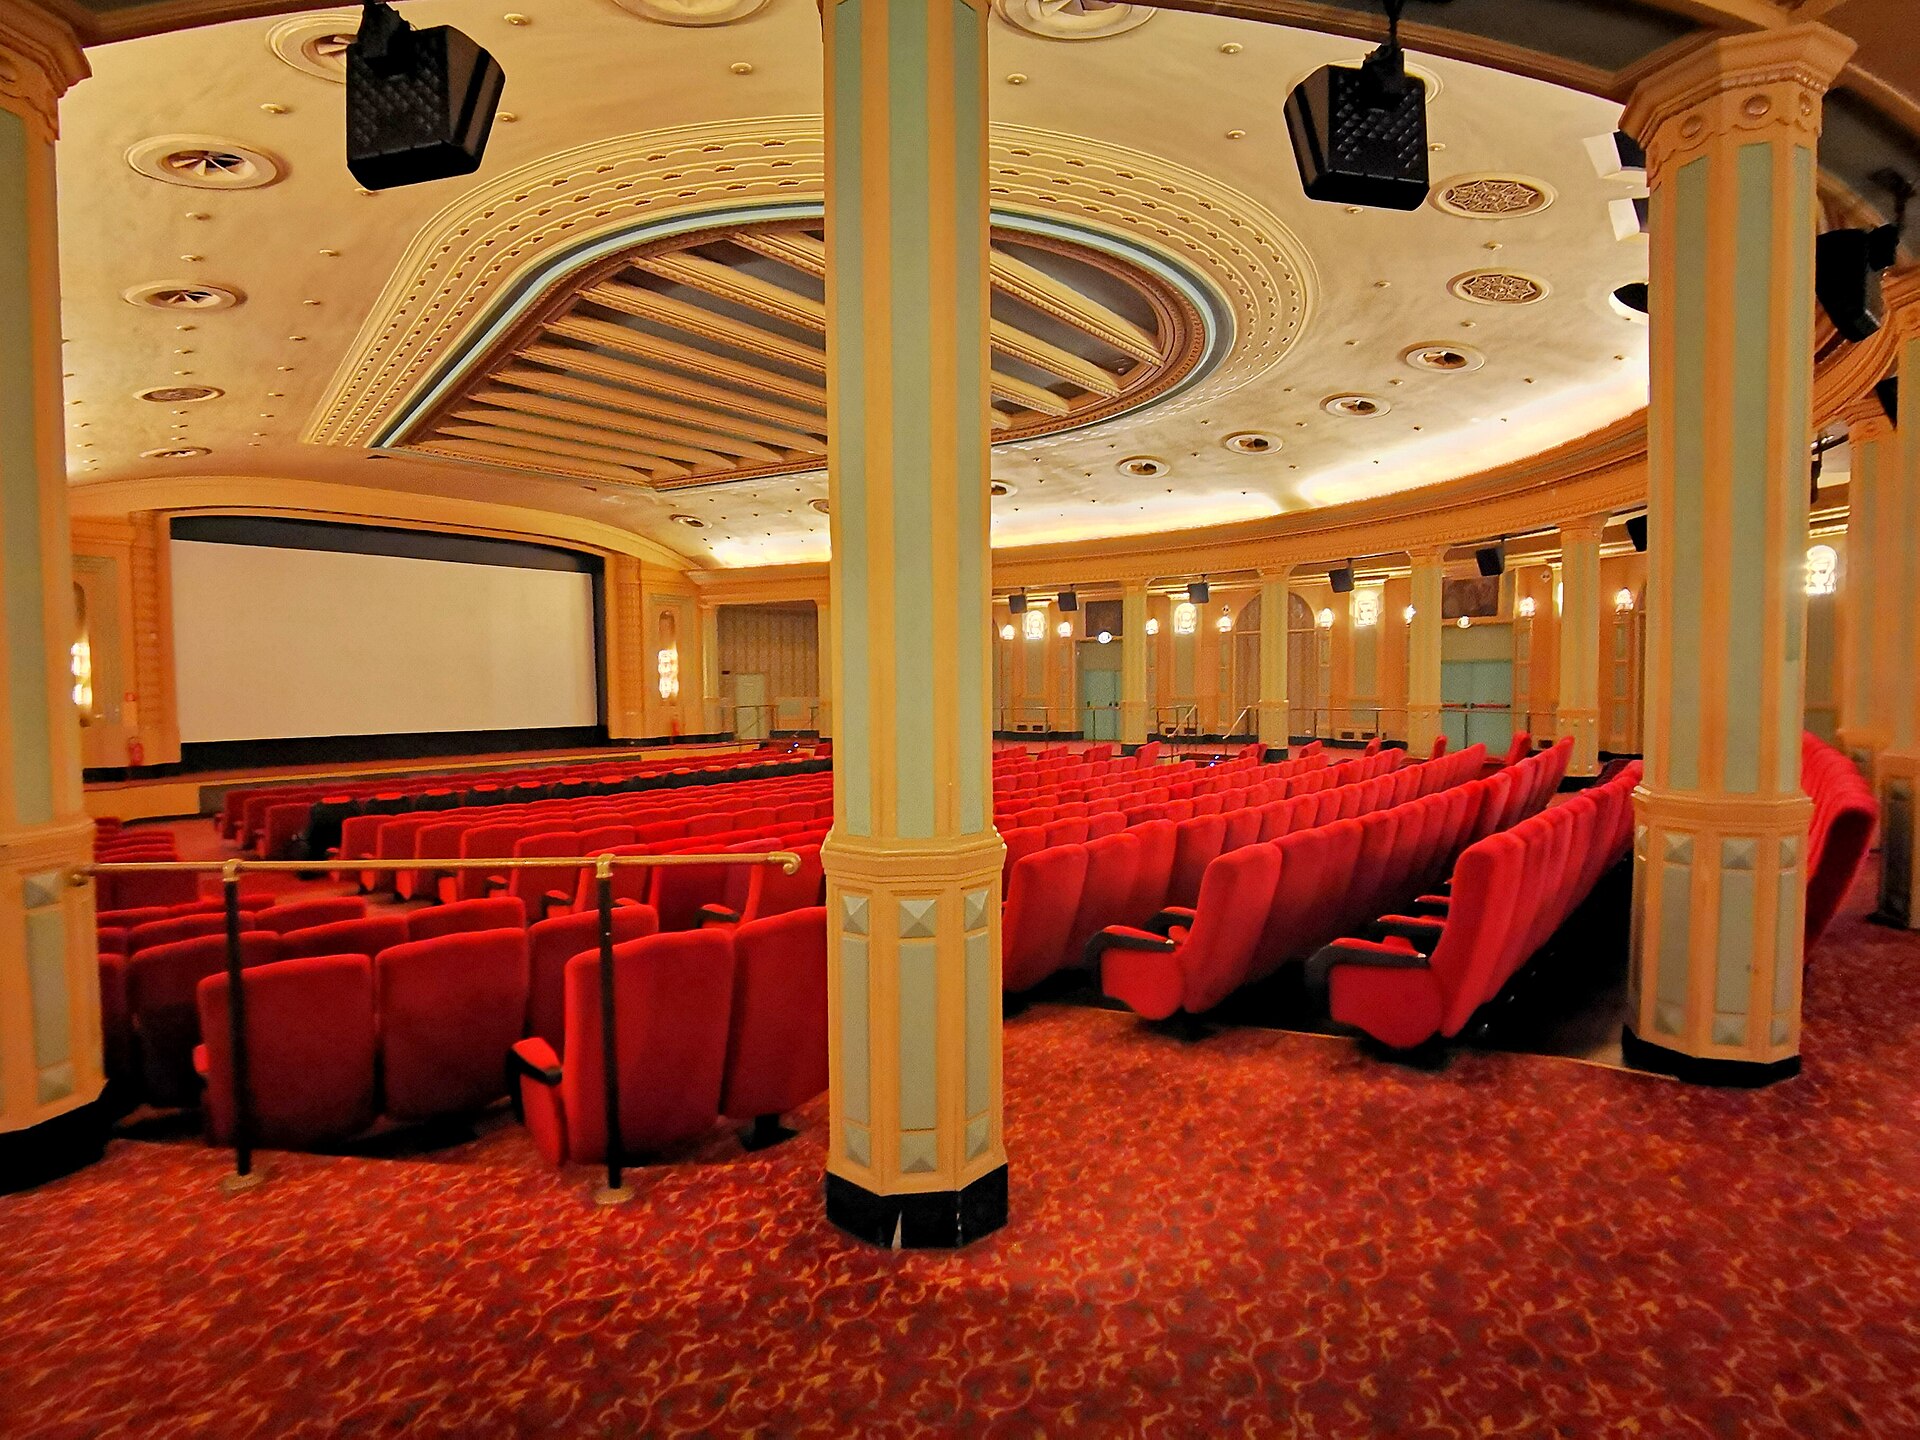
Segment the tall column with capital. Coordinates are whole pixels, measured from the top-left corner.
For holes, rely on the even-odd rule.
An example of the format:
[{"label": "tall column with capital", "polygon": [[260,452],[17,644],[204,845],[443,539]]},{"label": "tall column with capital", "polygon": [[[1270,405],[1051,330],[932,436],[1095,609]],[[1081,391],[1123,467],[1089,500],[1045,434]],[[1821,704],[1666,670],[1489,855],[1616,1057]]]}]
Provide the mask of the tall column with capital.
[{"label": "tall column with capital", "polygon": [[1635,885],[1627,1052],[1630,1060],[1702,1080],[1759,1084],[1798,1072],[1806,846],[1811,806],[1799,787],[1805,620],[1804,563],[1811,414],[1816,157],[1824,93],[1854,45],[1823,25],[1799,25],[1721,38],[1693,50],[1641,83],[1621,124],[1646,147],[1651,198],[1648,619],[1645,781],[1636,796]]},{"label": "tall column with capital", "polygon": [[1407,712],[1409,753],[1420,758],[1428,754],[1442,730],[1442,607],[1445,548],[1435,547],[1411,551],[1411,603],[1415,612],[1408,628],[1408,669]]},{"label": "tall column with capital", "polygon": [[83,809],[78,716],[72,698],[71,650],[77,636],[67,507],[54,149],[59,97],[88,71],[70,30],[33,7],[13,6],[0,15],[0,305],[9,320],[0,330],[0,390],[7,398],[6,422],[0,425],[0,1191],[32,1184],[98,1157],[107,1126],[98,1101],[104,1084],[92,889],[69,884],[72,868],[90,859],[91,825]]},{"label": "tall column with capital", "polygon": [[1876,778],[1880,807],[1882,861],[1878,916],[1906,928],[1920,928],[1920,845],[1915,834],[1917,801],[1920,797],[1920,674],[1920,543],[1916,543],[1915,526],[1920,523],[1920,425],[1912,417],[1920,414],[1920,270],[1908,270],[1886,283],[1886,301],[1897,344],[1899,428],[1879,452],[1880,502],[1872,523],[1893,542],[1879,551],[1875,584],[1884,636],[1885,659],[1872,679],[1884,711],[1884,746],[1877,757]]},{"label": "tall column with capital", "polygon": [[722,690],[718,613],[719,605],[702,602],[698,609],[700,632],[700,662],[701,728],[706,734],[717,735],[727,729]]},{"label": "tall column with capital", "polygon": [[1290,740],[1289,657],[1289,617],[1290,591],[1287,572],[1261,572],[1259,651],[1258,734],[1260,741],[1270,746],[1286,747]]},{"label": "tall column with capital", "polygon": [[1001,1129],[1000,842],[991,813],[990,561],[988,532],[989,314],[985,0],[830,0],[825,6],[829,383],[834,711],[836,722],[835,825],[823,849],[828,891],[831,1086],[826,1212],[840,1226],[876,1244],[961,1246],[1006,1222],[1007,1172]]},{"label": "tall column with capital", "polygon": [[1879,573],[1883,557],[1890,571],[1898,565],[1908,537],[1895,509],[1899,454],[1896,430],[1876,397],[1868,394],[1845,410],[1851,456],[1846,571],[1841,594],[1842,664],[1838,742],[1866,777],[1875,776],[1878,752],[1889,740],[1891,640],[1898,625],[1898,602],[1884,607],[1886,579]]},{"label": "tall column with capital", "polygon": [[1559,737],[1574,741],[1566,774],[1575,777],[1593,777],[1599,773],[1599,702],[1600,638],[1603,621],[1600,570],[1600,544],[1606,516],[1594,516],[1560,525],[1562,556],[1557,720]]},{"label": "tall column with capital", "polygon": [[829,601],[816,601],[818,685],[815,727],[820,738],[829,738],[832,733],[832,608]]},{"label": "tall column with capital", "polygon": [[1122,604],[1121,743],[1135,748],[1146,743],[1149,730],[1148,661],[1148,587],[1146,581],[1127,581],[1123,587]]}]

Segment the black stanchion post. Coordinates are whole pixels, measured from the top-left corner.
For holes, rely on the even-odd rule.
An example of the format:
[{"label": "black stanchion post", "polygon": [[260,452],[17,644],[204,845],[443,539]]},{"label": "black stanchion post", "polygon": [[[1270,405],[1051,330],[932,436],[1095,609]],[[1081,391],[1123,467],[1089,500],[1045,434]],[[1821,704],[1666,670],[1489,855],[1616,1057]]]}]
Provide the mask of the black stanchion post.
[{"label": "black stanchion post", "polygon": [[222,873],[222,887],[225,911],[226,963],[228,983],[229,1045],[233,1108],[233,1142],[235,1166],[233,1173],[223,1178],[222,1185],[231,1194],[257,1187],[262,1177],[253,1168],[253,1116],[241,944],[240,872],[237,863],[229,861]]},{"label": "black stanchion post", "polygon": [[624,1150],[620,1113],[620,1086],[614,964],[613,903],[613,872],[611,857],[600,856],[595,869],[599,926],[600,986],[604,1103],[606,1134],[606,1185],[595,1195],[596,1203],[609,1206],[630,1199],[633,1192],[623,1184]]}]

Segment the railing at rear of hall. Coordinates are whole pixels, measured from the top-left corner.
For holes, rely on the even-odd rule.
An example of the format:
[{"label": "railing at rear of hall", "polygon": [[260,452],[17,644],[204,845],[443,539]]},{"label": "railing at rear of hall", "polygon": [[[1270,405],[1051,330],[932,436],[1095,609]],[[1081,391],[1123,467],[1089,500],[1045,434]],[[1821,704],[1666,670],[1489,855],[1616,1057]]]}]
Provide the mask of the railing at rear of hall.
[{"label": "railing at rear of hall", "polygon": [[[617,1017],[614,979],[613,878],[616,870],[723,865],[779,865],[789,876],[799,869],[801,858],[789,850],[756,853],[636,855],[600,855],[585,857],[434,858],[433,871],[556,869],[592,870],[595,879],[599,937],[602,1066],[607,1137],[606,1184],[596,1195],[597,1203],[614,1205],[634,1193],[623,1185],[626,1160],[620,1118]],[[241,940],[244,915],[240,905],[241,876],[252,873],[311,873],[316,866],[310,861],[229,860],[217,861],[102,862],[75,867],[70,873],[71,883],[82,887],[97,876],[174,872],[220,875],[225,912],[228,1039],[233,1105],[234,1172],[221,1182],[231,1193],[253,1188],[261,1179],[254,1169],[251,1101]],[[352,868],[364,871],[396,871],[420,868],[420,860],[358,859]]]},{"label": "railing at rear of hall", "polygon": [[[748,739],[764,740],[777,735],[797,731],[818,733],[820,706],[816,697],[790,697],[770,701],[745,704],[723,699],[719,703],[722,730],[737,740]],[[743,729],[741,722],[744,715],[753,722]],[[797,718],[801,723],[793,726],[782,722]]]}]

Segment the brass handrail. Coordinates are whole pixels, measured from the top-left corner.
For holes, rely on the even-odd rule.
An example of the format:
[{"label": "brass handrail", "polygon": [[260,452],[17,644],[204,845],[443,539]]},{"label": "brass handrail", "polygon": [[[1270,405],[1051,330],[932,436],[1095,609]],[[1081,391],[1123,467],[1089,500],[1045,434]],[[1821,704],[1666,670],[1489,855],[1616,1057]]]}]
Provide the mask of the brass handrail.
[{"label": "brass handrail", "polygon": [[233,1091],[235,1172],[222,1181],[231,1194],[255,1187],[261,1178],[253,1170],[252,1110],[241,947],[244,919],[240,906],[240,880],[247,873],[310,873],[317,870],[444,871],[592,868],[596,880],[604,1106],[607,1135],[607,1184],[596,1193],[597,1204],[613,1204],[631,1198],[633,1192],[622,1183],[625,1157],[621,1133],[615,988],[613,974],[613,873],[621,868],[666,868],[697,865],[779,865],[788,876],[798,872],[802,858],[791,850],[750,853],[631,855],[600,854],[588,857],[496,857],[360,860],[325,862],[228,859],[200,861],[107,861],[74,866],[68,873],[69,883],[77,887],[100,875],[147,873],[217,873],[221,876],[226,925],[229,1054]]}]

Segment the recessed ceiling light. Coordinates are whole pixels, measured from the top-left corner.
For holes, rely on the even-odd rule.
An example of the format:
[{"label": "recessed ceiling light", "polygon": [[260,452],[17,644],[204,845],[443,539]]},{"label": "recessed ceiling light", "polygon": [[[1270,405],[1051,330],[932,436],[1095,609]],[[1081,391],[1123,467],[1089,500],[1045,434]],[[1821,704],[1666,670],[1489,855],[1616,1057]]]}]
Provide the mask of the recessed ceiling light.
[{"label": "recessed ceiling light", "polygon": [[1466,373],[1478,370],[1485,365],[1485,356],[1471,347],[1442,343],[1432,343],[1415,346],[1404,352],[1402,358],[1407,365],[1418,370],[1441,373]]},{"label": "recessed ceiling light", "polygon": [[[136,398],[154,403],[181,404],[211,400],[225,393],[217,387],[198,385],[194,386],[166,386],[152,387],[136,392]],[[185,414],[182,410],[175,414]]]},{"label": "recessed ceiling light", "polygon": [[707,522],[691,515],[683,514],[674,514],[669,517],[672,522],[696,529],[707,528]]},{"label": "recessed ceiling light", "polygon": [[260,106],[262,111],[271,115],[285,115],[291,112],[288,106],[268,101]]},{"label": "recessed ceiling light", "polygon": [[1249,431],[1232,434],[1223,438],[1222,443],[1225,448],[1236,453],[1251,455],[1271,454],[1281,449],[1283,443],[1279,437],[1262,432]]},{"label": "recessed ceiling light", "polygon": [[1383,398],[1355,393],[1333,395],[1322,401],[1322,409],[1330,414],[1352,418],[1372,418],[1391,412],[1391,404]]},{"label": "recessed ceiling light", "polygon": [[244,303],[245,295],[235,287],[184,281],[152,283],[131,288],[123,293],[123,299],[133,305],[164,310],[209,311],[228,309]]},{"label": "recessed ceiling light", "polygon": [[265,187],[280,179],[286,168],[280,160],[264,151],[225,138],[189,135],[157,136],[134,145],[126,153],[127,164],[138,173],[161,182],[196,189],[240,190]]},{"label": "recessed ceiling light", "polygon": [[140,459],[167,459],[172,460],[194,458],[211,454],[210,448],[199,446],[186,446],[176,445],[141,452]]}]

